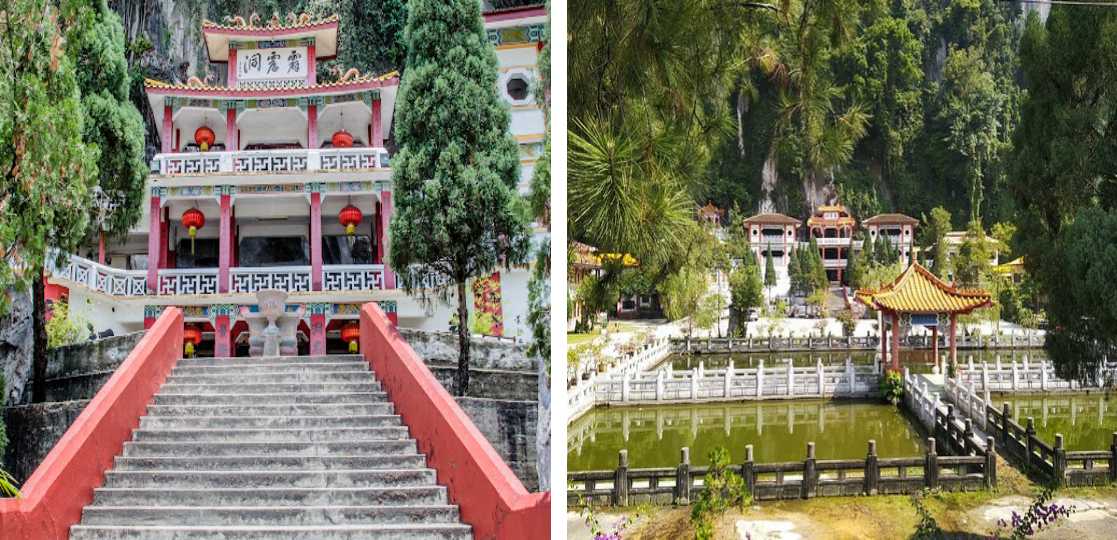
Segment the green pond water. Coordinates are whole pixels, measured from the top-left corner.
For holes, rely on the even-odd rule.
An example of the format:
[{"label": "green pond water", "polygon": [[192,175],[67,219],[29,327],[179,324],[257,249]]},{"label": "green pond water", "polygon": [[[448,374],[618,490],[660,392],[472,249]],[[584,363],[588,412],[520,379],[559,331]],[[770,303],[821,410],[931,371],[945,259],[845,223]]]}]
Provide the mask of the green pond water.
[{"label": "green pond water", "polygon": [[[781,352],[714,354],[672,354],[656,367],[665,367],[669,362],[674,370],[688,370],[698,367],[700,361],[707,368],[714,369],[726,367],[731,359],[737,368],[748,367],[756,367],[762,359],[766,367],[783,366],[788,358],[797,366],[813,366],[820,358],[824,364],[844,363],[849,358],[856,364],[871,364],[875,359],[877,351],[842,351]],[[1030,362],[1044,360],[1048,357],[1043,349],[1019,349],[1017,350],[972,350],[958,351],[958,363],[965,364],[971,357],[976,365],[986,361],[992,364],[999,355],[1003,364],[1010,362],[1015,358],[1018,362],[1027,357]],[[901,349],[902,364],[910,369],[912,373],[929,373],[934,364],[932,351],[928,349]],[[940,354],[945,354],[949,351],[940,350]]]},{"label": "green pond water", "polygon": [[708,451],[719,446],[729,449],[733,463],[743,462],[746,444],[754,445],[754,460],[760,463],[804,460],[808,442],[815,442],[817,459],[863,459],[867,452],[867,440],[876,439],[878,455],[882,457],[906,457],[923,455],[923,441],[910,422],[894,407],[873,402],[810,400],[796,400],[697,405],[671,405],[647,407],[595,408],[568,427],[568,471],[613,469],[617,466],[618,450],[627,449],[631,468],[672,467],[678,464],[681,447],[690,447],[692,465],[708,465]]},{"label": "green pond water", "polygon": [[1012,416],[1022,426],[1026,426],[1026,417],[1033,417],[1037,434],[1044,442],[1054,445],[1056,433],[1063,433],[1066,450],[1108,450],[1113,441],[1113,432],[1117,431],[1117,393],[1098,392],[1087,394],[1050,394],[1046,396],[996,394],[991,397],[998,410],[1005,401],[1009,403]]}]

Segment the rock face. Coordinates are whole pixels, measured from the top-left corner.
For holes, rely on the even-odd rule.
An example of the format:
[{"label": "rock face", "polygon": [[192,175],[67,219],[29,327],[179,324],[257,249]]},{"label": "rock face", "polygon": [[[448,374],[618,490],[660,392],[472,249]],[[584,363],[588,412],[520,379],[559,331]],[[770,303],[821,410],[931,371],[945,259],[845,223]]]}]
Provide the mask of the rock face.
[{"label": "rock face", "polygon": [[0,320],[0,371],[5,379],[4,395],[0,396],[0,405],[19,404],[32,370],[32,303],[30,294],[9,291],[11,302],[10,309]]}]

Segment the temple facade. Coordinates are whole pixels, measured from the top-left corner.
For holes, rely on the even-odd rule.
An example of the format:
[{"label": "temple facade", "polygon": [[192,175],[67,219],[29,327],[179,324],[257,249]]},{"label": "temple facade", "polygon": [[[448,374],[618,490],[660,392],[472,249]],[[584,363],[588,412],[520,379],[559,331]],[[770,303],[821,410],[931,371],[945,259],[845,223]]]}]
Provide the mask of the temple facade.
[{"label": "temple facade", "polygon": [[813,239],[818,247],[826,273],[830,281],[837,283],[842,282],[842,274],[848,263],[848,258],[851,254],[851,249],[856,221],[845,207],[841,205],[819,206],[807,220],[809,239]]},{"label": "temple facade", "polygon": [[[296,320],[299,354],[322,354],[345,351],[353,340],[360,305],[374,300],[400,326],[432,330],[449,330],[453,308],[400,290],[398,274],[422,269],[391,268],[389,223],[393,212],[392,156],[395,150],[391,130],[400,74],[362,74],[352,69],[336,82],[318,83],[317,64],[337,55],[339,25],[337,16],[314,20],[305,15],[296,21],[222,24],[204,21],[201,33],[210,62],[227,74],[227,85],[217,87],[192,77],[186,84],[145,80],[146,95],[159,126],[160,152],[152,158],[143,217],[124,239],[89,247],[84,253],[64,255],[47,280],[69,298],[71,315],[89,321],[95,331],[132,332],[149,326],[168,305],[184,308],[188,329],[199,333],[199,355],[232,356],[248,354],[249,320],[261,311],[257,292],[274,289],[287,293],[284,309]],[[545,7],[537,6],[486,13],[486,28],[499,60],[498,92],[511,108],[511,132],[521,146],[520,192],[527,193],[536,160],[542,152],[546,123],[533,91],[546,18]],[[522,266],[474,281],[472,309],[492,316],[488,334],[527,338],[527,285],[531,269]],[[112,194],[106,194],[103,203],[111,206]],[[536,227],[537,241],[547,230]]]}]

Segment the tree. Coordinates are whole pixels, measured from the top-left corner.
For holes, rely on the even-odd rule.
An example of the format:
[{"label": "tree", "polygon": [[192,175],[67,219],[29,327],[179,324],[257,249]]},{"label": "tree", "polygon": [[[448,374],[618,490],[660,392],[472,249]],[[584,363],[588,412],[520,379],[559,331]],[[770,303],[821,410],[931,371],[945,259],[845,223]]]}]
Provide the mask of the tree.
[{"label": "tree", "polygon": [[972,222],[969,227],[965,239],[959,249],[958,256],[953,260],[955,281],[965,287],[976,287],[986,281],[991,269],[991,259],[993,255],[992,245],[978,222]]},{"label": "tree", "polygon": [[[496,95],[496,55],[484,32],[479,3],[468,0],[411,0],[405,34],[407,38],[407,67],[397,97],[394,132],[399,151],[393,162],[393,179],[396,190],[396,211],[390,225],[392,267],[404,269],[420,264],[423,270],[399,272],[404,289],[410,292],[420,288],[424,272],[443,275],[456,285],[459,321],[468,320],[467,280],[491,273],[499,264],[519,264],[525,260],[530,242],[526,204],[515,191],[519,170],[517,145],[509,134],[509,111]],[[458,324],[459,358],[454,393],[465,396],[469,386],[469,335],[465,324]]]},{"label": "tree", "polygon": [[749,309],[760,307],[763,303],[763,287],[757,264],[742,264],[730,274],[729,282],[731,298],[731,308],[738,323],[745,320]]},{"label": "tree", "polygon": [[949,267],[950,262],[945,237],[952,230],[951,215],[945,208],[938,206],[931,210],[930,215],[923,215],[922,247],[924,251],[933,251],[933,273],[938,277],[944,280],[950,272]]},{"label": "tree", "polygon": [[679,320],[688,317],[688,336],[693,334],[693,326],[705,315],[702,311],[707,303],[708,289],[704,272],[688,265],[679,271],[668,276],[660,288],[660,293],[665,315],[672,320]]},{"label": "tree", "polygon": [[[0,32],[4,37],[0,50],[0,169],[2,176],[0,217],[0,289],[32,287],[34,313],[45,313],[43,269],[52,248],[67,252],[75,252],[85,237],[90,206],[90,190],[98,176],[98,148],[83,141],[84,116],[73,60],[66,50],[64,36],[67,27],[87,22],[77,1],[62,2],[60,8],[48,0],[14,0],[0,14]],[[46,356],[46,333],[42,316],[33,318],[34,349],[32,401],[45,400]],[[0,306],[6,306],[6,295],[1,295]]]},{"label": "tree", "polygon": [[320,64],[318,73],[321,82],[333,81],[341,77],[349,68],[356,68],[362,73],[384,73],[394,70],[403,70],[407,54],[405,27],[408,17],[406,0],[310,0],[307,11],[318,16],[338,15],[341,31],[338,35],[338,58]]},{"label": "tree", "polygon": [[[852,243],[847,256],[847,266],[843,274],[850,286],[856,289],[859,285],[865,264],[864,255],[865,257],[865,249],[855,252],[854,253]],[[862,245],[870,244],[862,239]],[[855,241],[859,238],[855,236]]]},{"label": "tree", "polygon": [[788,270],[790,285],[789,293],[792,295],[798,295],[802,288],[803,273],[800,252],[799,248],[793,247],[790,256]]},{"label": "tree", "polygon": [[766,253],[766,259],[764,275],[764,285],[768,290],[770,298],[771,288],[777,284],[777,279],[776,272],[770,246],[768,245]]}]

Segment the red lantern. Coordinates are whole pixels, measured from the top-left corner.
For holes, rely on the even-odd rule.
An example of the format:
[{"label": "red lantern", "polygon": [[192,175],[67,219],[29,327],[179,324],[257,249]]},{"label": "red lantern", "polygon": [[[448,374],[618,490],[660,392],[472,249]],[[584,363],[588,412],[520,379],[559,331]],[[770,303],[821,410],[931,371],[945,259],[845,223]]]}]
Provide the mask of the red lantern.
[{"label": "red lantern", "polygon": [[194,138],[199,147],[202,151],[206,151],[215,143],[215,133],[209,127],[203,126],[195,130]]},{"label": "red lantern", "polygon": [[337,131],[332,136],[331,142],[334,148],[348,148],[353,146],[353,139],[352,135],[345,131]]},{"label": "red lantern", "polygon": [[188,228],[188,234],[191,240],[191,254],[194,254],[194,240],[198,230],[204,226],[205,222],[205,217],[203,213],[196,208],[191,208],[183,213],[181,220],[183,226]]},{"label": "red lantern", "polygon": [[346,234],[351,236],[355,233],[356,227],[361,221],[363,216],[360,210],[351,204],[349,204],[341,210],[338,216],[339,221],[346,229]]},{"label": "red lantern", "polygon": [[341,339],[349,344],[349,353],[358,353],[360,332],[358,323],[350,322],[343,326],[340,333]]},{"label": "red lantern", "polygon": [[189,357],[194,356],[195,348],[202,340],[202,335],[200,330],[196,327],[192,325],[186,325],[183,333],[184,347],[184,354]]}]

